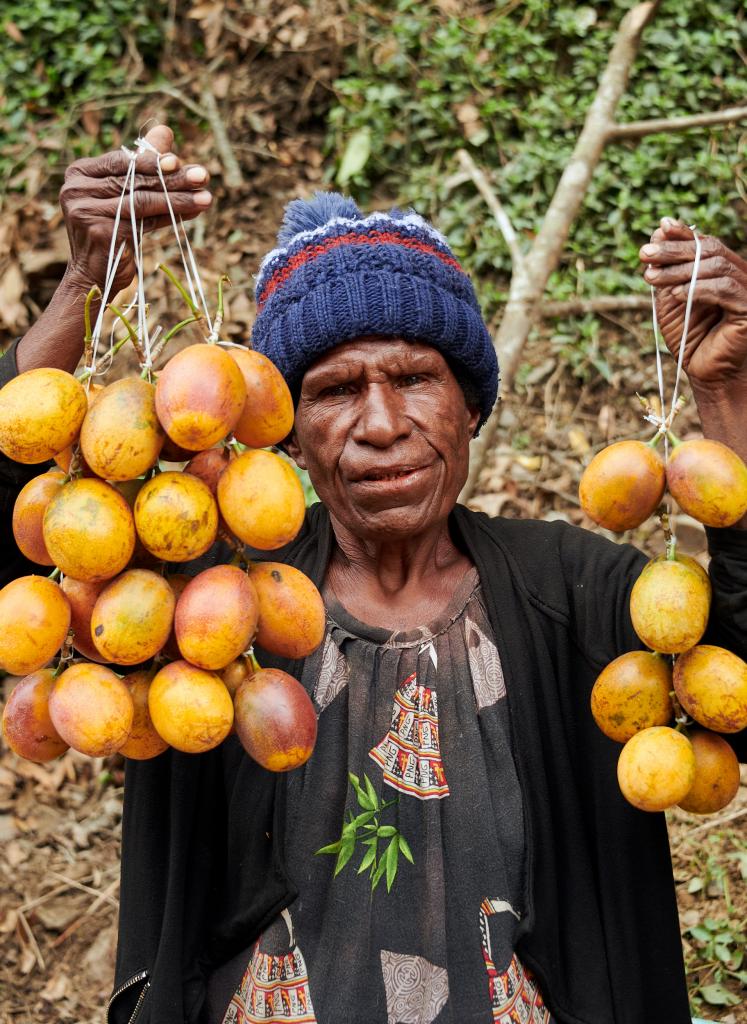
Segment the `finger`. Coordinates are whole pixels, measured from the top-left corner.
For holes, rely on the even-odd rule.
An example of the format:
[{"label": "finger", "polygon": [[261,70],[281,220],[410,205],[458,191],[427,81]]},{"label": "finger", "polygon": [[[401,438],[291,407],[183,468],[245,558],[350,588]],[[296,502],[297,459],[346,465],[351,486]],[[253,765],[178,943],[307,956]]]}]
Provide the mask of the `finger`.
[{"label": "finger", "polygon": [[[65,172],[65,181],[81,175],[87,177],[99,178],[112,176],[119,177],[124,177],[129,170],[131,159],[129,154],[120,149],[108,152],[96,157],[83,158],[70,165]],[[158,160],[157,154],[147,150],[137,155],[136,166],[139,172],[143,174],[155,174]],[[169,153],[161,159],[162,170],[169,173],[179,168],[182,164],[174,154]]]},{"label": "finger", "polygon": [[167,154],[172,150],[174,141],[174,133],[166,124],[159,124],[152,127],[144,136],[145,140],[155,147],[161,154]]},{"label": "finger", "polygon": [[[87,199],[69,205],[69,215],[73,221],[84,225],[97,221],[114,220],[119,203],[115,198],[106,199]],[[176,217],[193,218],[209,207],[212,201],[212,195],[205,190],[197,192],[178,192],[169,194],[170,205]],[[136,221],[153,217],[170,217],[166,197],[163,192],[134,192],[134,209]],[[122,210],[120,225],[130,224],[132,216],[129,200]]]},{"label": "finger", "polygon": [[[68,204],[71,200],[88,198],[97,199],[119,197],[122,193],[126,181],[125,177],[111,176],[104,178],[91,178],[76,176],[65,182],[60,194],[61,200]],[[205,187],[209,179],[208,171],[199,165],[190,165],[164,178],[167,190],[171,192],[198,190]],[[163,185],[158,175],[138,175],[134,176],[134,188],[136,192],[152,190],[163,192]],[[128,183],[127,195],[131,189]]]},{"label": "finger", "polygon": [[674,240],[692,240],[694,236],[692,229],[682,222],[670,217],[665,217],[660,220],[659,228],[667,239]]},{"label": "finger", "polygon": [[[681,263],[694,260],[696,251],[696,241],[670,241],[658,240],[645,245],[640,249],[639,254],[641,261],[646,263],[663,265]],[[722,255],[726,249],[718,238],[704,235],[701,241],[701,259]]]},{"label": "finger", "polygon": [[[696,283],[694,291],[694,303],[716,306],[747,319],[747,287],[745,283],[733,277],[719,277],[707,280],[700,280]],[[687,300],[688,287],[684,285],[679,285],[671,289],[672,297],[681,301]]]},{"label": "finger", "polygon": [[[689,283],[692,277],[695,266],[694,262],[685,262],[663,267],[650,266],[645,270],[644,278],[648,283],[657,287],[670,286]],[[705,279],[734,276],[735,268],[731,261],[720,255],[701,260],[698,270],[698,280]]]}]

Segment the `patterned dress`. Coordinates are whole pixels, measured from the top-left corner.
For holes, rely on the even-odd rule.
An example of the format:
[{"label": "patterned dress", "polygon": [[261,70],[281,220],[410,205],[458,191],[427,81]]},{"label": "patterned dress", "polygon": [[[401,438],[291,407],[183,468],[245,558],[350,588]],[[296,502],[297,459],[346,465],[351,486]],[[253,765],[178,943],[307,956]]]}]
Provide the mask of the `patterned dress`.
[{"label": "patterned dress", "polygon": [[427,627],[395,634],[357,621],[327,592],[328,628],[322,648],[305,663],[303,682],[313,696],[320,720],[316,752],[305,766],[289,776],[286,862],[300,894],[289,910],[269,926],[253,948],[218,973],[212,1000],[223,985],[226,999],[240,978],[227,1011],[210,1019],[225,1024],[473,1024],[549,1024],[550,1017],[535,981],[514,953],[514,939],[524,902],[524,843],[521,795],[511,750],[506,686],[485,610],[476,569],[468,573],[448,609]]}]

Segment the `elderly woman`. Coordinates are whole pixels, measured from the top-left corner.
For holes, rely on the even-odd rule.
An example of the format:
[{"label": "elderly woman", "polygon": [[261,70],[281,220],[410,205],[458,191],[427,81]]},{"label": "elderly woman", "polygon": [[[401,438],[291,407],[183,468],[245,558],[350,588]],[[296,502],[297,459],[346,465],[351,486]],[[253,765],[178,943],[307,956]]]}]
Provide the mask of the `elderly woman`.
[{"label": "elderly woman", "polygon": [[[326,638],[315,655],[294,664],[258,651],[261,664],[280,666],[300,678],[320,716],[316,750],[305,766],[287,775],[270,775],[249,759],[234,737],[204,756],[168,752],[152,762],[128,763],[125,796],[119,955],[108,1021],[158,1024],[304,1021],[322,1024],[545,1024],[685,1024],[690,1021],[664,817],[635,810],[619,794],[615,772],[619,747],[600,734],[589,713],[589,693],[598,672],[617,655],[640,646],[628,616],[628,594],[645,560],[639,552],[563,524],[492,519],[455,504],[467,473],[469,444],[497,398],[497,363],[471,284],[440,234],[418,216],[395,211],[364,216],[343,196],[323,196],[290,205],[277,245],[260,269],[253,343],[283,370],[296,400],[295,426],[285,448],[309,474],[319,496],[298,538],[278,555],[310,576],[322,590],[327,610]],[[747,397],[747,265],[715,240],[707,239],[686,363],[706,433],[747,454],[743,411]],[[5,374],[45,363],[73,367],[80,353],[73,297],[100,279],[122,165],[116,154],[72,166],[64,198],[73,252],[71,268],[52,308],[6,359]],[[709,638],[744,655],[747,620],[747,530],[709,530],[715,600]],[[643,250],[648,280],[661,286],[661,322],[670,348],[678,343],[694,245],[688,228],[666,221]],[[199,212],[205,178],[166,159],[174,202],[186,217]],[[163,213],[155,180],[144,172],[138,203],[153,227]],[[161,127],[153,136],[165,152],[173,140]]]}]

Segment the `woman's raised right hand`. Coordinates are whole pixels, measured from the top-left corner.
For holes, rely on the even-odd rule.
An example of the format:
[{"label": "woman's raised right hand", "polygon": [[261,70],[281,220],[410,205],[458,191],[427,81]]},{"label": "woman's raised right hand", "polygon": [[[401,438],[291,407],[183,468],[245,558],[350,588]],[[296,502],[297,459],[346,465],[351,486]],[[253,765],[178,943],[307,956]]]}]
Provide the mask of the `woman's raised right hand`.
[{"label": "woman's raised right hand", "polygon": [[[67,229],[71,253],[66,278],[87,290],[97,284],[103,291],[115,217],[130,160],[121,149],[97,157],[81,159],[68,166],[60,195],[60,201]],[[174,214],[185,220],[194,218],[210,206],[213,196],[206,188],[209,176],[205,168],[198,165],[184,165],[172,151],[174,133],[165,125],[156,125],[144,137],[161,155],[161,165]],[[157,156],[146,150],[137,157],[135,183],[135,214],[138,221],[143,220],[144,231],[148,232],[171,223],[164,191],[156,169]],[[132,228],[128,190],[123,206],[118,232],[118,244],[123,240],[127,242],[119,263],[111,296],[131,283],[136,271],[131,244]]]}]

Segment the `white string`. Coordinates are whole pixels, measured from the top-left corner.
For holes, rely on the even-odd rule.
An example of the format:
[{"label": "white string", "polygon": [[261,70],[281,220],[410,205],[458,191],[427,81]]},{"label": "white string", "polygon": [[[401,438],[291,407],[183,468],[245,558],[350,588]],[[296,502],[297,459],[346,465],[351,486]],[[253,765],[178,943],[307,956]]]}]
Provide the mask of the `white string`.
[{"label": "white string", "polygon": [[670,407],[667,412],[665,397],[665,390],[661,352],[660,332],[656,310],[655,287],[651,286],[652,308],[652,321],[654,334],[658,388],[659,386],[660,416],[647,416],[646,419],[656,425],[659,433],[664,435],[665,449],[665,462],[668,458],[669,448],[667,433],[671,426],[674,411],[677,400],[691,315],[695,289],[700,265],[702,245],[701,240],[694,225],[690,225],[695,243],[695,254],[687,298],[682,332],[679,347],[675,380]]},{"label": "white string", "polygon": [[[204,316],[210,332],[208,340],[217,341],[217,336],[209,312],[199,271],[182,218],[177,222],[161,166],[162,154],[143,137],[136,139],[134,150],[121,146],[129,161],[116,209],[100,306],[92,332],[90,365],[85,367],[89,374],[84,384],[88,391],[93,376],[107,371],[98,367],[98,355],[105,314],[120,262],[126,246],[126,240],[122,241],[115,253],[117,237],[127,193],[129,192],[133,255],[138,279],[136,294],[124,311],[125,316],[137,305],[137,331],[145,356],[144,369],[152,369],[152,347],[161,331],[159,326],[151,337],[147,320],[147,306],[145,300],[143,255],[143,219],[138,223],[135,212],[135,182],[137,157],[144,152],[152,152],[156,157],[156,170],[163,189],[172,226],[179,250],[190,296],[195,305],[201,302]],[[111,366],[116,324],[111,328],[109,349],[103,359],[108,359],[106,370]],[[187,251],[186,256],[181,236],[182,232]]]},{"label": "white string", "polygon": [[[141,138],[137,141],[138,146],[155,154],[156,158],[156,168],[163,190],[171,223],[177,243],[191,299],[197,306],[199,298],[204,316],[210,332],[210,339],[213,340],[213,325],[208,308],[200,275],[183,221],[180,216],[178,225],[175,215],[161,165],[162,154],[146,140]],[[184,246],[182,242],[182,233],[184,240]],[[185,245],[187,252],[185,257]]]},{"label": "white string", "polygon": [[[678,352],[676,373],[670,406],[667,412],[665,397],[665,391],[661,351],[660,332],[656,310],[655,287],[651,286],[652,308],[652,317],[655,345],[657,374],[660,404],[660,414],[656,416],[649,415],[644,418],[657,425],[657,433],[664,435],[664,461],[666,466],[669,456],[669,441],[668,434],[675,413],[693,302],[695,289],[700,265],[702,244],[695,226],[690,225],[695,243],[695,254],[692,273],[687,295],[683,326]],[[674,525],[669,517],[669,529],[673,543],[676,543]]]},{"label": "white string", "polygon": [[128,166],[115,214],[114,222],[107,262],[104,288],[102,293],[100,307],[92,333],[92,347],[89,366],[84,369],[92,371],[85,382],[86,390],[89,390],[92,376],[97,364],[98,349],[103,325],[104,315],[120,261],[125,248],[126,242],[122,241],[115,256],[116,241],[125,197],[130,181],[134,176],[135,164],[137,154],[122,147],[129,157],[130,162]]}]

